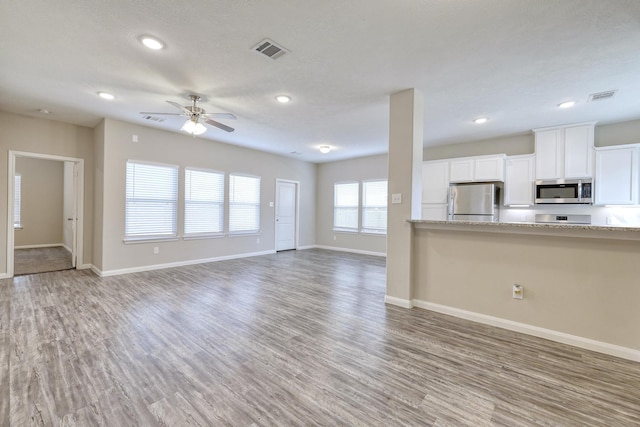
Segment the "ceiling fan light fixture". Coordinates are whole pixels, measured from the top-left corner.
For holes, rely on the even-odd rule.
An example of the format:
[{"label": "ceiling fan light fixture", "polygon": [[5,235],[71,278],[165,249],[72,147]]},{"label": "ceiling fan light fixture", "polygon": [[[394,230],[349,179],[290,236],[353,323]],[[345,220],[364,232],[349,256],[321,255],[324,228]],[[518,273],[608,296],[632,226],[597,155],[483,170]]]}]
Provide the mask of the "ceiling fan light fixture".
[{"label": "ceiling fan light fixture", "polygon": [[181,128],[181,130],[193,135],[199,135],[203,133],[207,130],[206,126],[196,121],[191,120],[193,119],[187,119]]},{"label": "ceiling fan light fixture", "polygon": [[291,97],[290,97],[286,95],[279,95],[274,98],[280,103],[287,103],[291,101]]},{"label": "ceiling fan light fixture", "polygon": [[148,48],[154,50],[160,50],[164,48],[164,43],[159,40],[156,38],[149,36],[142,36],[140,39],[141,43],[147,47]]},{"label": "ceiling fan light fixture", "polygon": [[477,124],[482,124],[487,122],[488,120],[488,118],[486,117],[481,117],[473,120],[474,123]]},{"label": "ceiling fan light fixture", "polygon": [[319,151],[323,154],[326,154],[330,152],[331,151],[331,147],[328,145],[322,145],[319,147]]}]

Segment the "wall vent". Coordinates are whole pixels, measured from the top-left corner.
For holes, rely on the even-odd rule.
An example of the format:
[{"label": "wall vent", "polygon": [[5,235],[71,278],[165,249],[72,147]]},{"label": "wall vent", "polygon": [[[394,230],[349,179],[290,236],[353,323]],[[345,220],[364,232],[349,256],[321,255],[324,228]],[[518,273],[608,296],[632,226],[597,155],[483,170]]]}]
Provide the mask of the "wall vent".
[{"label": "wall vent", "polygon": [[615,90],[610,90],[612,91],[608,91],[590,94],[589,97],[588,102],[595,101],[603,100],[604,99],[608,99],[614,96],[617,91]]},{"label": "wall vent", "polygon": [[283,47],[268,39],[264,39],[251,49],[252,50],[269,58],[273,60],[277,59],[290,52],[290,51]]},{"label": "wall vent", "polygon": [[155,116],[150,115],[146,115],[142,117],[144,118],[144,119],[153,121],[158,122],[162,122],[166,119]]}]

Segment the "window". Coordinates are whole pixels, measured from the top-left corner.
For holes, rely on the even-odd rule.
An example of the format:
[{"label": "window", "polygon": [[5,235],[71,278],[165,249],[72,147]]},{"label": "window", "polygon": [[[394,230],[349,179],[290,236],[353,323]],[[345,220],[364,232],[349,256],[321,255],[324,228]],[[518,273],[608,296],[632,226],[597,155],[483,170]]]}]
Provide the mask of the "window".
[{"label": "window", "polygon": [[260,178],[246,175],[230,174],[229,179],[229,234],[252,233],[256,233],[260,231]]},{"label": "window", "polygon": [[381,181],[367,181],[363,182],[362,216],[362,226],[361,231],[368,233],[378,233],[382,234],[386,233],[387,225],[387,180]]},{"label": "window", "polygon": [[21,228],[21,175],[17,174],[16,173],[14,183],[14,228]]},{"label": "window", "polygon": [[178,166],[152,164],[128,161],[126,173],[126,198],[125,237],[131,240],[176,237],[177,233]]},{"label": "window", "polygon": [[224,232],[224,173],[218,172],[193,169],[186,168],[185,173],[185,206],[184,229],[185,235],[206,234],[219,234]]},{"label": "window", "polygon": [[340,183],[334,185],[334,230],[343,231],[347,231],[358,232],[358,216],[359,194],[359,182],[352,183]]}]

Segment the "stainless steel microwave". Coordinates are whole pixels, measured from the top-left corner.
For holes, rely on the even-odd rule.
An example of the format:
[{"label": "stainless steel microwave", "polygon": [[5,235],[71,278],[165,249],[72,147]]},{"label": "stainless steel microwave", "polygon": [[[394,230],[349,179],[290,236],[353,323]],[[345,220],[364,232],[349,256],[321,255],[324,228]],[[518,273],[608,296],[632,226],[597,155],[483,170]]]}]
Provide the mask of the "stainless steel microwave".
[{"label": "stainless steel microwave", "polygon": [[591,177],[584,179],[569,179],[547,180],[539,180],[535,181],[535,204],[593,204],[593,185]]}]

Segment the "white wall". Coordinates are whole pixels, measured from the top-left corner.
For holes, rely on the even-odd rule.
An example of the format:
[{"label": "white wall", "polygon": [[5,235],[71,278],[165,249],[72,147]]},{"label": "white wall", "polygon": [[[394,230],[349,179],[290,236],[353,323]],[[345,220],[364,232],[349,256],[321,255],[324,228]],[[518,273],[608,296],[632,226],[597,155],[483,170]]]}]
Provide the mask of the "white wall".
[{"label": "white wall", "polygon": [[356,233],[333,232],[333,225],[334,183],[345,181],[358,181],[378,179],[387,179],[387,155],[378,155],[348,160],[318,164],[317,193],[316,199],[317,203],[316,243],[318,246],[382,254],[386,253],[386,236]]},{"label": "white wall", "polygon": [[22,229],[14,232],[14,247],[49,245],[59,245],[63,243],[63,170],[64,162],[44,159],[24,157],[17,157],[15,167],[16,174],[21,174],[21,219]]},{"label": "white wall", "polygon": [[[275,191],[276,179],[300,181],[300,230],[299,243],[301,247],[314,245],[315,238],[316,203],[315,199],[316,177],[316,165],[293,159],[176,133],[168,132],[105,118],[103,128],[104,142],[98,141],[97,145],[104,149],[95,156],[103,159],[102,170],[96,170],[96,192],[102,187],[102,199],[96,203],[96,209],[101,209],[96,215],[96,232],[100,234],[102,254],[93,264],[105,274],[148,268],[154,266],[187,263],[201,260],[275,251],[275,209],[268,204],[275,201]],[[261,176],[261,235],[128,244],[123,244],[125,221],[125,184],[127,159],[178,165],[180,169],[178,219],[178,232],[182,231],[184,167],[196,167]],[[138,142],[132,142],[132,134],[138,135]],[[154,246],[159,248],[159,254],[152,253]],[[218,131],[212,128],[208,132]]]}]

